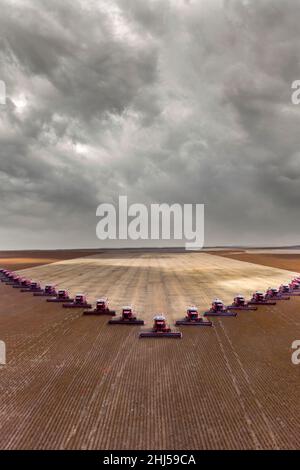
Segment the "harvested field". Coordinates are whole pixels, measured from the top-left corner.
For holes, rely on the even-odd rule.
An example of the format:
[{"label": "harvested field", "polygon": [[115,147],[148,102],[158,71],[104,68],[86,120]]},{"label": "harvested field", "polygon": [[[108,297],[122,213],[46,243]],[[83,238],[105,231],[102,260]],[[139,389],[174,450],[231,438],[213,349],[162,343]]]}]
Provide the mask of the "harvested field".
[{"label": "harvested field", "polygon": [[[82,310],[65,310],[59,306],[0,284],[0,338],[7,342],[8,364],[0,369],[0,448],[41,449],[273,449],[300,448],[300,398],[299,367],[291,364],[291,343],[300,337],[300,297],[271,307],[261,307],[255,312],[240,312],[237,318],[214,319],[214,328],[181,328],[183,339],[138,340],[139,327],[107,326],[107,317],[82,317]],[[87,257],[67,260],[23,270],[23,274],[44,282],[53,282],[74,292],[88,292],[90,301],[107,294],[113,309],[132,302],[149,328],[154,312],[165,311],[171,324],[183,315],[187,304],[194,303],[204,310],[214,296],[220,296],[228,303],[237,292],[248,295],[258,288],[263,289],[290,279],[292,272],[203,253],[104,252]]]},{"label": "harvested field", "polygon": [[204,253],[162,253],[156,254],[128,252],[123,254],[117,253],[109,253],[67,260],[47,265],[19,271],[20,274],[45,283],[52,283],[69,290],[72,296],[78,292],[88,293],[88,300],[94,301],[99,297],[107,295],[111,301],[112,306],[120,309],[124,304],[133,303],[146,320],[151,322],[155,311],[167,312],[171,320],[175,320],[180,312],[184,312],[187,305],[194,304],[204,310],[214,297],[220,297],[227,303],[231,302],[236,293],[242,293],[246,296],[250,296],[255,289],[264,289],[288,281],[295,273],[251,264]]}]

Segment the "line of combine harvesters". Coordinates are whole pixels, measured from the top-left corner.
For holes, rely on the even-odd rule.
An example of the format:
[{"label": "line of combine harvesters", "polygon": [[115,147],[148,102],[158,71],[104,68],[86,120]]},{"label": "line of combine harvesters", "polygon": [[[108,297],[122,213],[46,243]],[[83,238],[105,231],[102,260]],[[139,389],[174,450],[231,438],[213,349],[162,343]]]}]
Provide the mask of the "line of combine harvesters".
[{"label": "line of combine harvesters", "polygon": [[[212,326],[212,322],[205,317],[235,317],[238,310],[257,310],[257,305],[275,305],[277,300],[289,300],[291,296],[300,295],[300,277],[296,277],[288,284],[284,284],[278,288],[269,288],[266,292],[256,291],[248,303],[242,295],[237,295],[234,299],[232,304],[226,307],[220,299],[214,299],[211,308],[207,311],[200,315],[196,306],[192,306],[187,308],[186,316],[181,320],[175,322],[175,326]],[[85,308],[83,315],[108,315],[114,317],[116,316],[116,311],[110,309],[107,297],[97,299],[94,310],[87,300],[86,295],[82,294],[77,294],[74,298],[70,298],[67,290],[63,289],[57,290],[55,285],[45,285],[43,289],[40,283],[23,278],[16,273],[5,269],[0,269],[0,280],[13,287],[21,290],[21,292],[31,292],[34,296],[47,297],[47,302],[62,303],[63,308]],[[154,323],[151,331],[142,331],[138,336],[142,338],[149,337],[161,337],[182,338],[182,333],[178,331],[174,331],[168,326],[164,315],[159,314],[154,317]],[[109,319],[108,324],[131,325],[144,325],[144,320],[138,319],[131,306],[124,306],[120,317]]]}]

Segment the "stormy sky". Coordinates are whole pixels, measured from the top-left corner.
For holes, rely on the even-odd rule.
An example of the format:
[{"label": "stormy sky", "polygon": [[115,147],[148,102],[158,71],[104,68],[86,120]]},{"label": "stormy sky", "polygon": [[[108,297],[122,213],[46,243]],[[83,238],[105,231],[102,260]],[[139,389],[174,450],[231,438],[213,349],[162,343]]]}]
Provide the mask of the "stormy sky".
[{"label": "stormy sky", "polygon": [[300,3],[293,0],[66,0],[2,0],[0,20],[0,79],[5,82],[7,93],[6,105],[0,105],[0,245],[2,249],[29,248],[90,247],[104,246],[96,237],[96,209],[99,203],[116,202],[119,195],[128,195],[129,202],[162,203],[205,203],[205,244],[210,245],[234,244],[271,245],[295,244],[300,242],[300,107],[291,103],[291,83],[300,78]]}]

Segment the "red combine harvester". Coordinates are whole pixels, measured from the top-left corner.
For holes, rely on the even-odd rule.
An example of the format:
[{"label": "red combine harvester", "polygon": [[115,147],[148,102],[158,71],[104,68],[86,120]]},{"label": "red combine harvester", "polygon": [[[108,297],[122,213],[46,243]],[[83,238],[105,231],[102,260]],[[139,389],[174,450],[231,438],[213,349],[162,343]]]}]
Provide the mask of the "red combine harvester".
[{"label": "red combine harvester", "polygon": [[266,299],[265,295],[264,293],[260,291],[256,291],[253,295],[251,300],[249,302],[250,305],[276,305],[276,303],[277,302]]},{"label": "red combine harvester", "polygon": [[15,288],[17,288],[21,287],[21,283],[24,279],[20,276],[16,275],[14,275],[10,280],[6,282],[6,285],[9,285]]},{"label": "red combine harvester", "polygon": [[223,301],[219,299],[215,299],[212,303],[212,305],[209,311],[204,312],[204,316],[210,316],[214,317],[220,316],[229,317],[229,316],[233,317],[237,316],[237,313],[233,311],[224,305]]},{"label": "red combine harvester", "polygon": [[87,301],[86,295],[82,294],[76,294],[75,297],[72,302],[68,303],[63,303],[63,307],[66,308],[91,308],[92,306]]},{"label": "red combine harvester", "polygon": [[1,282],[4,282],[9,285],[14,283],[14,278],[19,277],[14,271],[4,270],[2,270],[0,277]]},{"label": "red combine harvester", "polygon": [[20,288],[22,292],[23,289],[27,290],[30,286],[32,281],[30,279],[22,278],[21,279],[16,282],[17,283],[11,284],[13,288]]},{"label": "red combine harvester", "polygon": [[21,277],[14,273],[8,273],[8,275],[3,279],[3,283],[4,281],[6,285],[14,285],[14,284],[17,280],[22,279]]},{"label": "red combine harvester", "polygon": [[144,325],[144,321],[140,319],[137,318],[135,313],[133,311],[132,306],[124,306],[122,309],[121,317],[114,319],[108,321],[108,324],[119,324],[125,325],[123,324],[130,325]]},{"label": "red combine harvester", "polygon": [[40,283],[36,282],[37,281],[32,281],[29,287],[22,288],[21,291],[22,292],[33,292],[31,293],[43,292],[43,288],[42,290]]},{"label": "red combine harvester", "polygon": [[32,295],[36,296],[47,297],[52,297],[57,295],[56,287],[54,285],[48,284],[46,285],[45,285],[44,289],[41,290],[41,292],[36,292]]},{"label": "red combine harvester", "polygon": [[63,289],[59,289],[56,296],[48,298],[47,301],[48,302],[53,302],[58,303],[63,302],[67,303],[68,302],[73,302],[74,299],[70,298],[67,290]]},{"label": "red combine harvester", "polygon": [[5,269],[1,269],[0,272],[0,278],[1,282],[5,282],[8,278],[8,276],[11,272],[10,271]]},{"label": "red combine harvester", "polygon": [[195,326],[212,326],[212,322],[203,318],[204,317],[199,315],[197,307],[193,306],[192,307],[188,307],[187,310],[186,316],[185,318],[181,320],[177,320],[175,323],[176,326],[184,325]]},{"label": "red combine harvester", "polygon": [[283,294],[276,288],[268,288],[266,292],[265,297],[266,299],[275,300],[288,300],[291,298],[288,296]]},{"label": "red combine harvester", "polygon": [[12,279],[17,275],[13,272],[7,272],[6,276],[5,277],[5,282],[9,282],[14,280]]},{"label": "red combine harvester", "polygon": [[293,279],[289,285],[289,287],[290,291],[289,294],[295,296],[300,295],[300,282],[296,279]]},{"label": "red combine harvester", "polygon": [[4,273],[0,275],[0,281],[3,283],[7,281],[9,279],[7,277]]},{"label": "red combine harvester", "polygon": [[159,338],[182,338],[182,333],[177,331],[172,331],[170,327],[166,324],[166,320],[164,315],[160,314],[159,314],[154,317],[154,323],[151,331],[142,331],[139,335],[140,338],[150,338],[154,337]]},{"label": "red combine harvester", "polygon": [[251,311],[257,310],[257,307],[253,306],[250,306],[248,302],[246,302],[244,296],[243,296],[240,294],[238,294],[234,299],[232,305],[227,306],[227,309],[232,310],[253,310]]},{"label": "red combine harvester", "polygon": [[115,316],[116,312],[115,311],[110,309],[109,306],[109,302],[107,298],[103,298],[99,298],[96,302],[96,306],[94,309],[85,311],[84,310],[83,315],[108,315]]},{"label": "red combine harvester", "polygon": [[279,288],[279,293],[284,294],[282,295],[287,295],[291,293],[289,284],[282,284]]}]

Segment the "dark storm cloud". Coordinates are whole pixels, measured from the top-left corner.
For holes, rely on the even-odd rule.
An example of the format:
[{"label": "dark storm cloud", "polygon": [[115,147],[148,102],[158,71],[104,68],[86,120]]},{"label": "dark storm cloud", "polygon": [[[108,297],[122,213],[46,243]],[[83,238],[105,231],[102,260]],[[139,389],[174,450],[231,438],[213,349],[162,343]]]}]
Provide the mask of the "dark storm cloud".
[{"label": "dark storm cloud", "polygon": [[95,234],[95,213],[98,203],[116,201],[119,194],[127,194],[132,202],[193,202],[206,204],[206,243],[296,243],[299,230],[298,220],[300,165],[299,137],[300,109],[291,104],[291,82],[300,78],[299,55],[300,33],[299,29],[300,5],[291,0],[242,1],[238,0],[182,1],[178,0],[139,2],[129,0],[101,1],[16,1],[4,0],[1,5],[0,78],[6,82],[8,95],[6,107],[1,106],[0,139],[0,215],[3,222],[0,241],[6,247],[20,246],[20,237],[31,246],[74,246],[97,245]]}]

